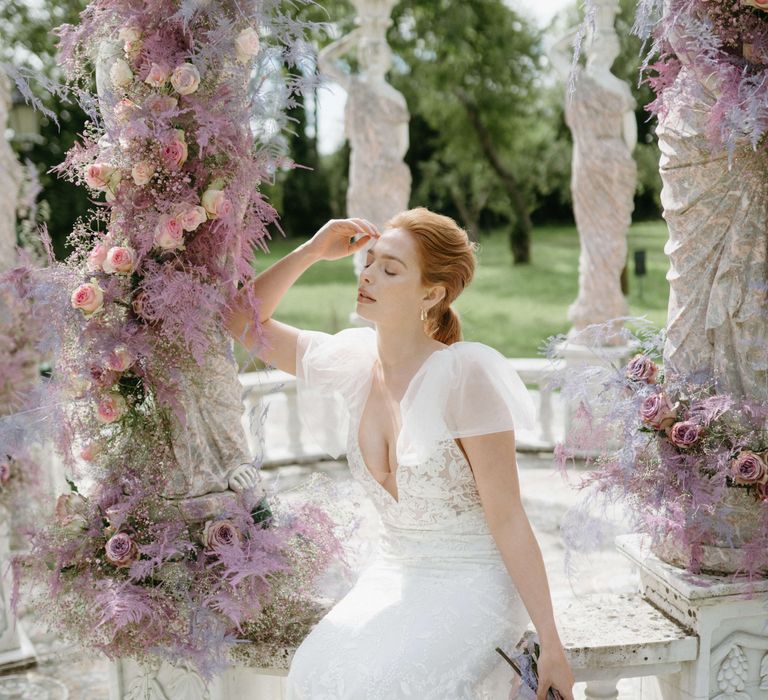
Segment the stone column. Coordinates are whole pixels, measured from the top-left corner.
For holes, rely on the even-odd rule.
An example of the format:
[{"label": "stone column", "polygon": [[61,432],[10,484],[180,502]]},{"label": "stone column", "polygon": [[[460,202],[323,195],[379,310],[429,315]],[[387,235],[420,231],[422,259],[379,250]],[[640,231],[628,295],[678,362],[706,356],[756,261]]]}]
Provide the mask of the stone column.
[{"label": "stone column", "polygon": [[[16,259],[16,212],[19,190],[22,179],[22,170],[13,151],[5,139],[4,135],[12,102],[10,88],[10,80],[0,68],[0,273],[11,267]],[[7,571],[10,549],[10,534],[12,523],[10,512],[5,508],[0,508],[0,671],[35,664],[34,649],[21,628],[14,620],[9,604],[10,578]]]},{"label": "stone column", "polygon": [[[391,65],[391,53],[386,40],[386,30],[391,24],[390,13],[398,0],[351,0],[357,11],[357,28],[324,49],[319,56],[319,69],[340,84],[348,92],[345,113],[345,133],[351,148],[347,197],[347,216],[365,218],[381,229],[392,216],[408,208],[411,183],[410,171],[403,160],[409,145],[409,112],[403,95],[386,82],[386,75]],[[355,74],[348,74],[339,63],[339,58],[355,49],[360,70]],[[367,247],[353,255],[355,273],[359,276],[365,261]],[[350,319],[353,323],[367,324],[353,312]]]},{"label": "stone column", "polygon": [[0,68],[0,272],[9,268],[15,260],[16,238],[16,212],[19,190],[22,180],[22,169],[12,149],[5,139],[4,135],[12,103],[11,97],[10,80]]}]

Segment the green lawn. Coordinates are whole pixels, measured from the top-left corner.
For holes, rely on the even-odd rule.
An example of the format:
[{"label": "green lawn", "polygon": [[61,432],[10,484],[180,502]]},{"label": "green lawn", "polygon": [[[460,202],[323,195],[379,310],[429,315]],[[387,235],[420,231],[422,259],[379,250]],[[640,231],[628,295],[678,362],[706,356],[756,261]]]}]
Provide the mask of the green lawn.
[{"label": "green lawn", "polygon": [[[454,304],[461,316],[465,339],[480,341],[490,345],[509,357],[537,356],[540,345],[548,336],[568,331],[567,308],[577,294],[579,242],[575,227],[548,226],[535,229],[532,240],[532,265],[513,267],[506,239],[502,232],[481,238],[475,279]],[[323,261],[310,268],[286,294],[273,317],[297,327],[334,332],[347,326],[348,315],[355,307],[356,287],[351,258],[337,261]],[[656,325],[663,325],[666,318],[668,287],[665,279],[668,263],[663,251],[666,234],[665,223],[661,221],[633,225],[630,231],[628,244],[630,263],[636,248],[646,248],[648,275],[643,279],[642,299],[630,265],[630,313],[647,317]],[[257,270],[262,270],[297,246],[299,242],[278,237],[269,243],[270,254],[257,253]]]}]

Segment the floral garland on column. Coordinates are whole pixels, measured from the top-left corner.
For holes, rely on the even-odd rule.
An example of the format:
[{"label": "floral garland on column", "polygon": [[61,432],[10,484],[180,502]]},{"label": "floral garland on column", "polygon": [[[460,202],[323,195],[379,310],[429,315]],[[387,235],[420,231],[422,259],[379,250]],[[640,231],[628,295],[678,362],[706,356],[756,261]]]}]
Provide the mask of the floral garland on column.
[{"label": "floral garland on column", "polygon": [[[285,162],[270,135],[280,134],[282,112],[267,99],[283,90],[283,101],[303,86],[299,66],[306,57],[308,25],[283,12],[280,2],[241,3],[236,0],[93,0],[83,12],[79,25],[58,27],[60,61],[76,94],[83,96],[95,65],[101,107],[56,172],[93,192],[94,208],[71,232],[69,259],[28,273],[33,282],[23,295],[47,325],[40,342],[51,350],[55,366],[39,411],[53,428],[57,449],[73,477],[70,493],[59,498],[51,524],[34,532],[30,554],[15,560],[16,581],[31,583],[24,594],[58,633],[113,657],[130,656],[142,661],[159,656],[173,663],[189,663],[207,677],[227,663],[237,642],[249,641],[273,651],[299,643],[318,615],[315,582],[330,561],[341,556],[338,526],[325,507],[307,502],[291,510],[271,501],[272,514],[256,509],[247,497],[229,499],[224,511],[206,520],[180,503],[159,496],[174,465],[167,434],[170,417],[185,418],[178,394],[178,375],[204,365],[239,285],[253,276],[254,247],[266,248],[267,227],[278,215],[257,189]],[[5,444],[20,446],[15,430],[5,430]]]}]

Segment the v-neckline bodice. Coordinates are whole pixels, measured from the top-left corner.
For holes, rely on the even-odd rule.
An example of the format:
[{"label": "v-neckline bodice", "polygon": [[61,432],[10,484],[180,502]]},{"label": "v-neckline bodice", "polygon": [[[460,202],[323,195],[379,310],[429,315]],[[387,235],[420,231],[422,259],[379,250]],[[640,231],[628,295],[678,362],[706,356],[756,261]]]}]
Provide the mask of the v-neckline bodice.
[{"label": "v-neckline bodice", "polygon": [[[356,450],[360,458],[361,464],[368,477],[398,505],[400,501],[400,493],[397,480],[397,476],[400,466],[397,460],[397,444],[399,440],[400,432],[394,440],[396,460],[395,469],[392,476],[398,496],[394,495],[379,482],[369,468],[367,462],[360,445],[360,430],[363,416],[370,398],[373,386],[373,373],[375,365],[378,360],[378,355],[375,351],[368,378],[367,384],[363,390],[363,397],[360,410],[353,431]],[[424,371],[433,357],[449,350],[456,344],[454,343],[429,354],[421,364],[409,381],[401,399],[397,402],[401,420],[400,433],[402,431],[402,412],[401,408],[404,401],[409,394],[417,377]]]}]

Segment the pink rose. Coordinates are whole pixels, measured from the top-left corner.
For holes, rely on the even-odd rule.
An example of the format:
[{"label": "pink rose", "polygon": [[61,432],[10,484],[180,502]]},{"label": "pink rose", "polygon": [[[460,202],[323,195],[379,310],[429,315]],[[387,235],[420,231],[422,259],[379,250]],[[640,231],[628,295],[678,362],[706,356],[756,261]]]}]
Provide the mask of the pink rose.
[{"label": "pink rose", "polygon": [[742,0],[742,5],[747,6],[753,7],[760,10],[768,11],[768,0]]},{"label": "pink rose", "polygon": [[106,258],[108,249],[106,245],[102,243],[98,243],[89,254],[86,264],[87,269],[91,272],[99,272],[103,270],[103,264]]},{"label": "pink rose", "polygon": [[105,546],[105,554],[108,561],[118,568],[127,567],[138,557],[138,547],[131,537],[126,533],[117,533],[108,540]]},{"label": "pink rose", "polygon": [[159,88],[163,86],[168,78],[170,73],[169,67],[165,64],[153,63],[147,76],[144,81],[146,83],[153,87]]},{"label": "pink rose", "polygon": [[178,104],[178,100],[174,97],[166,95],[153,95],[146,100],[145,105],[149,108],[150,112],[156,116],[175,108]]},{"label": "pink rose", "polygon": [[155,167],[150,161],[141,161],[132,166],[131,174],[134,181],[137,186],[142,186],[149,183],[155,171]]},{"label": "pink rose", "polygon": [[238,61],[246,63],[259,52],[259,40],[258,33],[252,27],[248,27],[239,33],[235,40],[235,48]]},{"label": "pink rose", "polygon": [[81,310],[85,316],[90,316],[100,310],[103,305],[103,291],[95,282],[81,284],[71,295],[71,303],[73,307]]},{"label": "pink rose", "polygon": [[748,450],[743,450],[731,462],[730,467],[731,475],[735,483],[744,485],[763,484],[768,480],[768,468],[761,456]]},{"label": "pink rose", "polygon": [[103,266],[104,271],[109,274],[130,274],[134,271],[136,259],[135,251],[131,247],[115,246],[108,250]]},{"label": "pink rose", "polygon": [[115,393],[111,393],[99,401],[97,405],[96,417],[98,421],[107,424],[112,423],[119,419],[127,410],[127,404],[124,398],[119,394]]},{"label": "pink rose", "polygon": [[231,210],[231,205],[223,190],[217,189],[208,189],[203,194],[201,202],[207,213],[209,219],[215,219],[227,215]]},{"label": "pink rose", "polygon": [[81,449],[80,454],[81,459],[87,462],[92,462],[103,450],[103,444],[97,441],[88,444]]},{"label": "pink rose", "polygon": [[207,221],[207,213],[204,207],[188,204],[181,206],[177,217],[185,231],[194,231],[203,223]]},{"label": "pink rose", "polygon": [[656,383],[655,382],[658,371],[658,366],[648,357],[642,354],[638,354],[627,364],[626,371],[627,378],[633,381],[644,382],[648,384]]},{"label": "pink rose", "polygon": [[190,63],[184,63],[175,68],[171,77],[171,85],[179,94],[186,95],[193,93],[198,89],[200,82],[200,75],[196,66]]},{"label": "pink rose", "polygon": [[101,367],[97,365],[93,365],[89,368],[89,372],[91,379],[95,385],[101,388],[109,388],[113,386],[118,379],[118,375],[113,371],[107,368]]},{"label": "pink rose", "polygon": [[220,520],[216,521],[206,521],[202,535],[202,540],[204,545],[207,550],[215,550],[221,546],[230,547],[240,543],[242,538],[241,534],[237,527],[229,520]]},{"label": "pink rose", "polygon": [[107,356],[106,365],[110,370],[117,372],[123,372],[129,369],[135,363],[136,359],[125,346],[118,346]]},{"label": "pink rose", "polygon": [[184,131],[179,129],[174,129],[175,136],[167,143],[163,147],[161,153],[163,159],[170,168],[175,169],[186,163],[188,155],[188,149],[186,144]]},{"label": "pink rose", "polygon": [[170,215],[161,215],[155,230],[155,237],[154,241],[156,246],[164,250],[171,250],[178,249],[183,247],[183,242],[184,230],[179,219]]},{"label": "pink rose", "polygon": [[687,421],[676,422],[670,429],[668,437],[671,443],[681,448],[688,448],[695,444],[699,439],[703,431],[702,427],[695,423]]},{"label": "pink rose", "polygon": [[93,189],[100,190],[107,189],[111,178],[112,178],[116,169],[104,163],[94,163],[86,167],[85,174],[85,178],[87,185]]},{"label": "pink rose", "polygon": [[675,407],[671,405],[666,395],[662,393],[653,394],[645,398],[641,404],[640,413],[641,420],[648,425],[658,430],[663,430],[668,428],[676,421],[676,412]]}]

